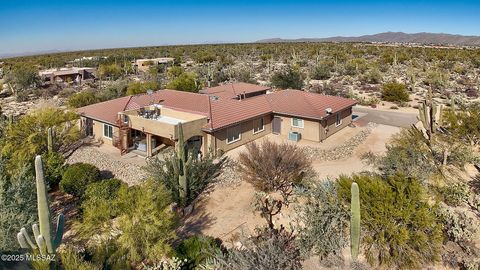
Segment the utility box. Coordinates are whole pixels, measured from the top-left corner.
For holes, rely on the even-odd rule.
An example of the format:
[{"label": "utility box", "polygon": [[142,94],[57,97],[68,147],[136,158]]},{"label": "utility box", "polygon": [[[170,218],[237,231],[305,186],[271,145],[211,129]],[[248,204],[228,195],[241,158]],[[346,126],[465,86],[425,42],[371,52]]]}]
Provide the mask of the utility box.
[{"label": "utility box", "polygon": [[298,142],[301,138],[301,133],[295,132],[289,132],[288,139],[292,141]]}]

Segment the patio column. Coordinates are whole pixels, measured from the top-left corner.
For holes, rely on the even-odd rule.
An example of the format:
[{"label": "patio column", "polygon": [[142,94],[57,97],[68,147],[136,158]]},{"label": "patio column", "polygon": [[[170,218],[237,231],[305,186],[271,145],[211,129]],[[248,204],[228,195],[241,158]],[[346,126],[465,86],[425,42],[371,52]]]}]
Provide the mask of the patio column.
[{"label": "patio column", "polygon": [[150,157],[152,156],[152,135],[148,133],[146,133],[146,137],[147,149],[147,156]]}]

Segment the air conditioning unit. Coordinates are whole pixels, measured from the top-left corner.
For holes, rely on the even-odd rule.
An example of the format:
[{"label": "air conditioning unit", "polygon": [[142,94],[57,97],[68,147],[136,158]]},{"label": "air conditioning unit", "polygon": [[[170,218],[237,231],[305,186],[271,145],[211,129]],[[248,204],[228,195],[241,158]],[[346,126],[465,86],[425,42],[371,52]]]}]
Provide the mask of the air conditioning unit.
[{"label": "air conditioning unit", "polygon": [[298,142],[301,138],[301,133],[297,132],[289,132],[288,139],[292,141]]}]

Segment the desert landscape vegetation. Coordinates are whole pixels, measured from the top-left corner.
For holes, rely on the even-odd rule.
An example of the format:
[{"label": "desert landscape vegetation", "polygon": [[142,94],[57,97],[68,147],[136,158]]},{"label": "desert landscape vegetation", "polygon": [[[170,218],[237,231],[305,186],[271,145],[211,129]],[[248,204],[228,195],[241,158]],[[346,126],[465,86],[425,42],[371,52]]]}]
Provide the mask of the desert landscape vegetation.
[{"label": "desert landscape vegetation", "polygon": [[[205,270],[362,269],[480,269],[480,48],[462,42],[445,44],[429,35],[429,43],[406,41],[404,34],[387,33],[392,40],[262,40],[255,43],[179,45],[75,51],[0,59],[0,256],[0,269],[201,269]],[[167,89],[196,93],[211,87],[240,82],[265,86],[274,93],[292,89],[356,100],[350,124],[319,143],[301,139],[297,142],[274,134],[269,134],[228,151],[212,151],[196,156],[187,150],[181,123],[175,145],[146,158],[134,152],[124,153],[101,138],[92,138],[81,128],[79,108],[124,97],[147,95]],[[26,260],[25,254],[40,256],[38,260]],[[449,42],[459,36],[448,36]]]}]

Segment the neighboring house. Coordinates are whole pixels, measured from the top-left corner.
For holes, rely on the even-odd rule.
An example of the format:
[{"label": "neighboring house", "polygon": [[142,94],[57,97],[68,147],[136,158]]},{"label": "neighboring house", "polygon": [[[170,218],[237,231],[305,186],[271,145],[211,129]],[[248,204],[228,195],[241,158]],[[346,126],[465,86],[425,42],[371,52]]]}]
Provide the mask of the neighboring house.
[{"label": "neighboring house", "polygon": [[73,68],[69,68],[51,69],[38,72],[43,82],[51,83],[58,82],[66,82],[68,83],[73,82],[80,83],[84,80],[90,79],[94,79],[96,70],[95,68],[82,67],[80,68],[75,67]]},{"label": "neighboring house", "polygon": [[174,62],[174,58],[166,57],[162,58],[143,59],[139,59],[135,60],[132,64],[135,70],[144,72],[148,70],[151,66],[166,65]]},{"label": "neighboring house", "polygon": [[83,107],[78,109],[81,116],[81,128],[85,135],[100,139],[119,148],[122,153],[135,150],[149,157],[167,146],[174,146],[178,138],[178,124],[182,123],[183,131],[187,146],[201,152],[212,150],[225,152],[271,133],[276,134],[283,138],[297,141],[301,139],[316,142],[320,142],[351,123],[352,119],[352,108],[357,101],[340,97],[328,96],[296,90],[284,90],[270,93],[268,87],[242,83],[236,83],[205,89],[200,94],[173,90],[161,90],[151,93],[124,97]]}]

